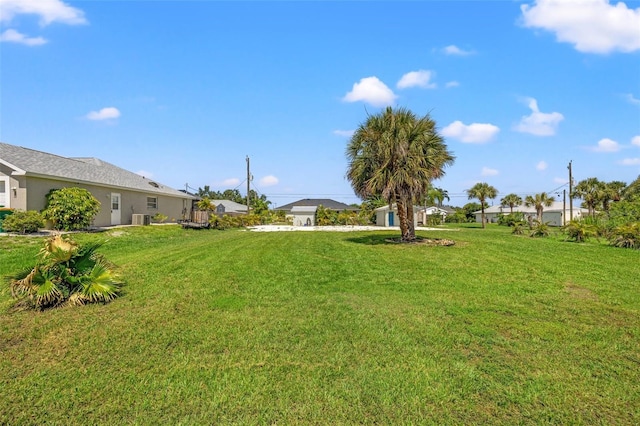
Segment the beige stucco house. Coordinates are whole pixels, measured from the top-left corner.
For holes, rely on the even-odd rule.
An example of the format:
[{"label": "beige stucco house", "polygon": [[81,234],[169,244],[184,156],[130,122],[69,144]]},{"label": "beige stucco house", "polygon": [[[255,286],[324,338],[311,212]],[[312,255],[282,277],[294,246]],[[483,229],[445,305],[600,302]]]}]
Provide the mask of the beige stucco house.
[{"label": "beige stucco house", "polygon": [[79,187],[88,190],[101,204],[100,210],[94,221],[93,226],[104,226],[130,224],[141,215],[150,216],[160,213],[167,216],[169,221],[177,221],[190,216],[193,196],[166,186],[96,158],[68,158],[0,142],[0,206],[21,210],[43,210],[46,204],[46,196],[51,189],[59,189],[65,187]]},{"label": "beige stucco house", "polygon": [[[552,226],[561,226],[568,222],[571,218],[569,205],[559,201],[554,201],[550,207],[544,207],[543,212],[542,221]],[[510,214],[511,208],[498,205],[485,208],[485,221],[489,223],[497,223],[499,216]],[[513,212],[522,212],[526,220],[532,220],[537,218],[537,213],[535,207],[528,207],[523,204],[513,208]],[[573,205],[573,219],[579,219],[588,214],[588,210]],[[481,223],[481,210],[474,212],[476,222]]]}]

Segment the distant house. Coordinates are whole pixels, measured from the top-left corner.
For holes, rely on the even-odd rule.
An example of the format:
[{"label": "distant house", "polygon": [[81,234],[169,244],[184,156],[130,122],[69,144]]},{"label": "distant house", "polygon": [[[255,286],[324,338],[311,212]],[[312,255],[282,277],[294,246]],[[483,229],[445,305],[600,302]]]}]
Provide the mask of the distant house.
[{"label": "distant house", "polygon": [[213,213],[220,217],[224,215],[232,216],[236,216],[240,215],[247,214],[247,206],[230,200],[210,200],[213,207]]},{"label": "distant house", "polygon": [[[570,220],[570,211],[568,203],[566,205],[560,201],[554,201],[550,207],[544,207],[542,221],[547,222],[552,226],[561,226]],[[511,213],[511,208],[497,205],[485,208],[485,220],[489,223],[497,223],[499,216]],[[513,208],[513,212],[520,212],[524,214],[525,220],[532,220],[537,218],[537,213],[535,207],[528,207],[523,204]],[[573,218],[578,219],[588,214],[588,210],[574,206],[573,209]],[[483,211],[479,210],[474,213],[477,222],[481,223],[481,212]]]},{"label": "distant house", "polygon": [[[374,210],[376,217],[376,225],[386,227],[397,226],[401,225],[400,224],[398,216],[397,205],[394,203],[391,207],[387,205],[377,208]],[[414,206],[414,212],[413,216],[414,226],[418,226],[419,219],[421,207],[418,206]]]},{"label": "distant house", "polygon": [[306,198],[308,199],[303,199],[287,204],[274,208],[274,210],[283,211],[287,214],[291,213],[291,208],[298,206],[305,206],[309,207],[313,206],[317,207],[321,205],[325,208],[328,209],[340,212],[343,211],[358,211],[360,208],[352,206],[330,199],[310,199]]},{"label": "distant house", "polygon": [[318,206],[292,206],[290,214],[294,226],[315,226],[315,217]]},{"label": "distant house", "polygon": [[96,158],[68,158],[0,142],[0,205],[21,210],[43,210],[46,204],[46,196],[50,190],[68,187],[77,187],[87,189],[101,204],[100,209],[94,220],[93,226],[104,226],[126,224],[131,224],[135,215],[152,216],[160,212],[175,222],[190,216],[193,196],[169,187]]},{"label": "distant house", "polygon": [[451,209],[443,207],[431,206],[427,207],[419,207],[417,212],[418,214],[418,223],[426,224],[429,223],[429,218],[433,216],[438,216],[443,223],[447,216],[455,212]]},{"label": "distant house", "polygon": [[351,206],[331,199],[302,199],[273,209],[277,211],[283,211],[288,219],[291,220],[294,226],[315,226],[315,215],[318,207],[322,206],[327,209],[340,212],[347,211],[359,211],[358,207]]}]

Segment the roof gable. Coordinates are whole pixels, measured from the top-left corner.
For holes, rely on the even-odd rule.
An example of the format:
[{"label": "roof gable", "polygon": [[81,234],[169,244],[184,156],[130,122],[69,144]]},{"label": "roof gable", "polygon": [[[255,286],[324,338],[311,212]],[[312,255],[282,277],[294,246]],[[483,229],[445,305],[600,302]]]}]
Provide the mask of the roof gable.
[{"label": "roof gable", "polygon": [[293,207],[300,206],[313,206],[317,207],[321,205],[327,209],[339,211],[348,210],[354,211],[359,210],[357,207],[350,206],[346,204],[330,199],[310,199],[306,198],[308,199],[303,199],[275,208],[275,210],[279,210],[290,211]]},{"label": "roof gable", "polygon": [[161,184],[96,158],[68,158],[31,149],[7,144],[0,142],[0,161],[14,170],[13,174],[48,178],[134,190],[149,193],[163,194],[183,198],[193,198],[192,196]]}]

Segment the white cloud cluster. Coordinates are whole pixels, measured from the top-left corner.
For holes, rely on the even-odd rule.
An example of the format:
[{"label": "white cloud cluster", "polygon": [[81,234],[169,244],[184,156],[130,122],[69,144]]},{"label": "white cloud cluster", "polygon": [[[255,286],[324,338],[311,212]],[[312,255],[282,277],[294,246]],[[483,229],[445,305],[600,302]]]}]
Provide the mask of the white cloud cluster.
[{"label": "white cloud cluster", "polygon": [[466,143],[484,143],[489,141],[499,133],[500,129],[495,125],[487,123],[473,123],[469,125],[466,125],[460,121],[455,121],[442,129],[441,133],[443,136],[458,139]]},{"label": "white cloud cluster", "polygon": [[620,161],[620,164],[626,166],[631,166],[640,165],[640,158],[636,158],[638,157],[634,158],[626,158]]},{"label": "white cloud cluster", "polygon": [[400,89],[403,89],[413,87],[427,88],[429,89],[438,87],[435,83],[430,82],[431,78],[436,74],[431,71],[427,70],[419,70],[417,71],[412,71],[404,74],[398,82],[396,86]]},{"label": "white cloud cluster", "polygon": [[540,161],[536,166],[536,170],[541,171],[543,171],[547,169],[548,168],[548,164],[544,161]]},{"label": "white cloud cluster", "polygon": [[461,56],[467,56],[472,54],[476,52],[474,52],[469,50],[469,51],[464,50],[454,45],[450,45],[443,48],[443,52],[448,55]]},{"label": "white cloud cluster", "polygon": [[89,112],[86,116],[87,119],[96,121],[114,119],[118,118],[121,114],[117,108],[113,107],[107,107],[97,111],[93,111]]},{"label": "white cloud cluster", "polygon": [[259,182],[260,186],[265,187],[273,186],[278,184],[280,180],[276,177],[272,175],[268,175],[263,177],[259,180]]},{"label": "white cloud cluster", "polygon": [[499,174],[499,172],[497,169],[493,169],[488,167],[483,167],[481,172],[481,176],[495,176]]},{"label": "white cloud cluster", "polygon": [[88,23],[84,16],[84,12],[76,8],[70,6],[59,0],[2,0],[0,3],[0,21],[7,22],[11,21],[16,15],[29,14],[38,15],[40,26],[45,26],[55,22],[73,25],[84,24]]},{"label": "white cloud cluster", "polygon": [[554,135],[559,124],[565,118],[562,114],[557,112],[547,113],[540,112],[537,103],[536,99],[528,98],[528,105],[532,112],[530,115],[522,117],[520,121],[513,129],[519,132],[528,133],[538,136],[549,136]]},{"label": "white cloud cluster", "polygon": [[349,137],[349,138],[354,135],[355,130],[334,130],[333,133],[335,135],[343,137]]},{"label": "white cloud cluster", "polygon": [[[84,16],[84,12],[80,10],[70,6],[59,0],[0,0],[0,22],[7,23],[11,22],[13,18],[19,15],[35,15],[39,17],[39,22],[40,26],[46,26],[55,22],[71,25],[87,24],[87,21]],[[11,28],[4,31],[0,36],[0,42],[9,42],[22,44],[28,46],[37,46],[45,44],[49,41],[42,37],[31,37]]]},{"label": "white cloud cluster", "polygon": [[0,36],[0,42],[10,42],[27,45],[28,46],[36,46],[46,44],[48,41],[42,37],[29,37],[13,29],[6,29]]},{"label": "white cloud cluster", "polygon": [[640,135],[639,135],[632,137],[631,144],[640,147]]},{"label": "white cloud cluster", "polygon": [[445,87],[448,88],[459,87],[460,85],[461,84],[457,81],[450,81],[445,84]]},{"label": "white cloud cluster", "polygon": [[593,147],[591,151],[598,152],[615,152],[620,151],[621,147],[619,143],[611,139],[607,138],[604,138],[597,142],[597,146]]},{"label": "white cloud cluster", "polygon": [[237,178],[227,178],[222,181],[219,185],[214,185],[218,187],[223,187],[227,188],[232,187],[239,185],[241,179]]},{"label": "white cloud cluster", "polygon": [[624,98],[630,103],[636,105],[640,105],[640,99],[634,97],[634,95],[630,93],[626,94],[625,93]]},{"label": "white cloud cluster", "polygon": [[581,0],[577,1],[557,0],[536,0],[534,5],[525,4],[521,6],[523,26],[531,28],[540,28],[555,33],[557,41],[572,43],[578,51],[591,53],[606,54],[614,51],[629,52],[640,50],[640,8],[632,9],[622,2],[612,4],[607,0]]},{"label": "white cloud cluster", "polygon": [[363,78],[358,82],[354,84],[352,90],[343,97],[343,101],[352,102],[362,101],[377,107],[388,106],[394,103],[397,97],[391,89],[375,76]]}]

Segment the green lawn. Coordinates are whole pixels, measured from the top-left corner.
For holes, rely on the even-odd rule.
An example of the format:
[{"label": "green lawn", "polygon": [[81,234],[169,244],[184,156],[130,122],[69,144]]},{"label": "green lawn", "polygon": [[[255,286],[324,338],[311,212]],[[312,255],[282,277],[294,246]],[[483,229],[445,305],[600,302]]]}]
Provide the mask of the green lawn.
[{"label": "green lawn", "polygon": [[[121,228],[102,234],[77,235],[77,241],[109,238],[100,251],[119,266],[127,282],[126,295],[110,304],[36,312],[9,312],[9,294],[0,295],[0,424],[246,424],[640,424],[640,251],[613,248],[597,242],[581,244],[563,242],[561,237],[542,239],[512,236],[507,228],[495,227],[423,232],[419,235],[455,239],[455,247],[388,244],[384,239],[399,235],[385,231],[349,233],[301,232],[264,233],[184,230],[176,226]],[[43,240],[30,237],[0,237],[0,275],[10,273],[29,265]]]}]

